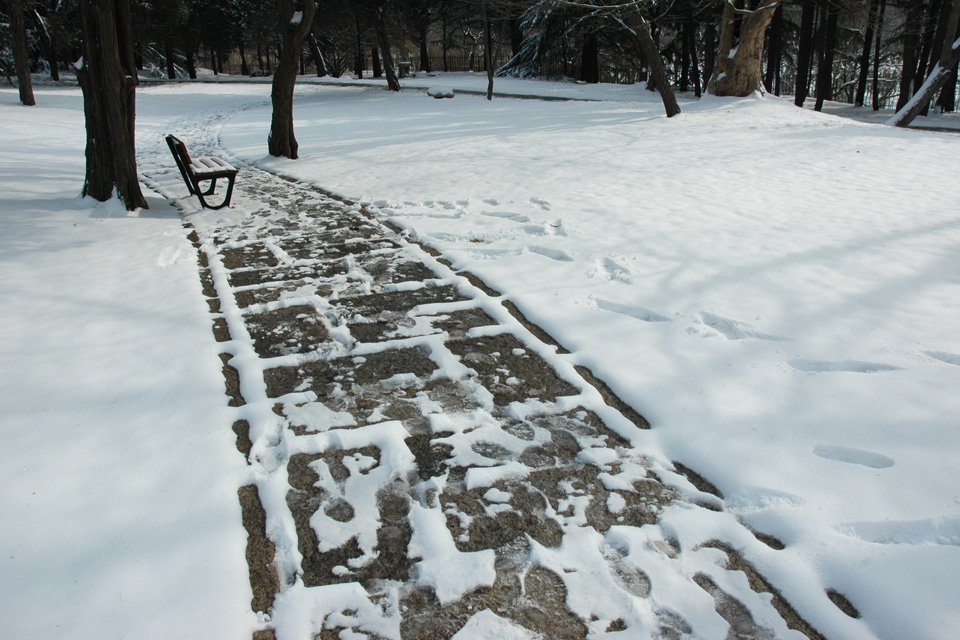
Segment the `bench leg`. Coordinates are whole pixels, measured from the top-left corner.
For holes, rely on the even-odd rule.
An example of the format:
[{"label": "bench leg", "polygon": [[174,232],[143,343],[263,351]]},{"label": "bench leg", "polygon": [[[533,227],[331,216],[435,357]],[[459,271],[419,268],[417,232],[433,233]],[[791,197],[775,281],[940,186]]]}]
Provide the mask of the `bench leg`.
[{"label": "bench leg", "polygon": [[203,207],[208,209],[215,210],[229,206],[232,196],[236,175],[232,175],[228,176],[228,188],[224,200],[219,205],[213,206],[207,203],[203,196],[213,194],[213,186],[217,180],[213,179],[213,183],[209,189],[202,193],[198,190],[197,195]]},{"label": "bench leg", "polygon": [[211,181],[209,188],[205,191],[203,191],[202,195],[211,195],[214,193],[216,185],[217,179],[213,178]]}]

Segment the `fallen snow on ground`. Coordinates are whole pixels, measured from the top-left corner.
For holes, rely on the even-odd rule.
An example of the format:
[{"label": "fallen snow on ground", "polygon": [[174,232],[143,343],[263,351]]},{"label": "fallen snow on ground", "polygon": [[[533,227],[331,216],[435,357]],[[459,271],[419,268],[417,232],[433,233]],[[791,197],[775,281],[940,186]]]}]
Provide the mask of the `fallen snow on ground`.
[{"label": "fallen snow on ground", "polygon": [[754,558],[805,616],[823,630],[832,626],[814,594],[830,588],[844,593],[863,614],[857,636],[953,638],[960,623],[960,588],[952,578],[960,568],[960,487],[958,483],[960,389],[960,262],[960,190],[955,175],[960,139],[951,135],[900,131],[797,109],[777,98],[715,99],[682,103],[683,114],[669,121],[649,95],[635,87],[637,102],[537,102],[473,97],[437,102],[421,94],[347,88],[303,88],[295,106],[301,158],[295,162],[264,158],[268,109],[245,111],[223,126],[222,142],[235,155],[362,202],[503,293],[572,352],[567,361],[588,366],[650,420],[663,455],[697,470],[722,489],[729,510],[749,526],[782,539],[797,569],[788,576]]},{"label": "fallen snow on ground", "polygon": [[[843,628],[849,638],[954,638],[960,625],[960,483],[960,366],[960,225],[956,135],[900,131],[801,110],[778,98],[682,101],[683,114],[665,120],[658,99],[642,89],[497,80],[519,94],[616,98],[598,103],[484,99],[463,94],[465,80],[423,78],[423,88],[441,82],[459,93],[457,100],[432,100],[421,92],[316,86],[298,87],[295,113],[300,161],[267,159],[268,84],[196,84],[147,87],[137,93],[141,141],[200,111],[223,111],[222,140],[227,152],[364,203],[498,290],[572,352],[557,359],[587,366],[651,421],[650,454],[686,464],[721,488],[727,512],[786,543],[784,551],[749,558],[817,628],[838,630],[837,613],[820,609],[825,588],[843,592],[864,615]],[[0,101],[6,144],[0,151],[2,298],[0,429],[13,455],[1,466],[4,564],[0,579],[13,637],[102,637],[104,628],[139,637],[220,637],[252,626],[235,488],[241,458],[233,451],[216,354],[189,247],[176,216],[161,204],[134,216],[75,199],[82,177],[82,117],[78,90],[40,90],[35,109],[18,107],[14,90],[2,89]],[[707,520],[664,515],[682,543],[711,535]],[[475,629],[506,628],[502,621],[476,615]],[[310,596],[291,590],[277,602],[280,609]]]},{"label": "fallen snow on ground", "polygon": [[5,451],[0,468],[0,599],[4,604],[4,638],[241,638],[257,623],[249,608],[250,591],[244,559],[245,539],[236,492],[246,465],[233,446],[219,360],[197,274],[196,257],[176,210],[155,194],[147,193],[151,209],[129,214],[115,201],[102,204],[78,198],[84,175],[82,99],[79,90],[37,91],[38,107],[19,107],[15,91],[0,90],[0,112],[4,142],[0,155],[0,384],[0,433]]}]

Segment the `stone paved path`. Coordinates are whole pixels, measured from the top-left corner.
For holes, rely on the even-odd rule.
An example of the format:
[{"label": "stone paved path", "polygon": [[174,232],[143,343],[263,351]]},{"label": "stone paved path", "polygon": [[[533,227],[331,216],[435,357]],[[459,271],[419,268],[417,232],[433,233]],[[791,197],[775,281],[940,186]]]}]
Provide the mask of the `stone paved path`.
[{"label": "stone paved path", "polygon": [[[233,209],[188,216],[215,335],[221,346],[229,404],[236,408],[237,447],[250,463],[250,482],[240,490],[255,611],[263,624],[253,638],[462,638],[494,633],[508,637],[735,638],[820,637],[734,549],[753,544],[775,554],[779,541],[737,527],[715,488],[690,469],[647,457],[635,444],[649,424],[587,372],[562,358],[563,349],[470,274],[454,272],[447,263],[352,205],[312,189],[243,165]],[[158,141],[140,164],[149,184],[168,196],[183,197],[186,191]],[[215,115],[177,132],[195,153],[216,152]],[[718,540],[690,546],[674,524],[686,518],[718,518]],[[195,198],[179,201],[186,212],[197,211]]]}]

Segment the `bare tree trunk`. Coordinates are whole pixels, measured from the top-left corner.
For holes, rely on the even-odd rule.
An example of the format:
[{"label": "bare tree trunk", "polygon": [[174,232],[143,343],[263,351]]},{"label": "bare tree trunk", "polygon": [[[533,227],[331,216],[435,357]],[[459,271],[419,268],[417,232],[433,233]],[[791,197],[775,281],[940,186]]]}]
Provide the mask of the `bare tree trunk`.
[{"label": "bare tree trunk", "polygon": [[777,7],[772,20],[772,27],[770,31],[767,66],[764,84],[768,92],[774,92],[779,96],[779,88],[780,70],[782,58],[783,5]]},{"label": "bare tree trunk", "polygon": [[922,0],[911,0],[907,13],[905,24],[905,31],[903,47],[903,60],[899,96],[896,108],[898,112],[906,105],[913,93],[913,82],[917,67],[917,49],[919,40],[920,18],[922,11]]},{"label": "bare tree trunk", "polygon": [[581,59],[581,65],[580,80],[584,82],[596,84],[600,82],[599,73],[600,75],[599,58],[598,41],[595,34],[590,34],[584,41]]},{"label": "bare tree trunk", "polygon": [[315,0],[278,0],[282,46],[272,83],[272,113],[271,128],[268,137],[269,155],[294,159],[298,158],[298,144],[294,135],[293,120],[293,97],[298,67],[304,40],[311,27],[316,7]]},{"label": "bare tree trunk", "polygon": [[[763,89],[761,72],[765,34],[780,0],[763,0],[755,10],[737,9],[729,1],[725,4],[722,22],[720,45],[718,50],[716,66],[708,86],[708,92],[717,96],[746,96]],[[739,27],[739,37],[734,45],[737,16],[742,18]]]},{"label": "bare tree trunk", "polygon": [[18,83],[19,95],[21,103],[26,106],[34,106],[36,103],[32,87],[32,81],[30,73],[24,14],[23,0],[9,0],[10,26],[13,38],[13,50]]},{"label": "bare tree trunk", "polygon": [[129,210],[148,207],[138,182],[135,149],[135,91],[137,80],[133,49],[132,24],[128,0],[82,0],[79,5],[83,36],[83,64],[78,73],[83,94],[87,137],[86,148],[86,175],[82,194],[104,202],[116,194]]},{"label": "bare tree trunk", "polygon": [[630,29],[636,37],[639,48],[648,65],[650,76],[660,95],[667,118],[673,117],[681,112],[674,92],[662,57],[652,35],[649,24],[637,7],[634,13],[635,26]]},{"label": "bare tree trunk", "polygon": [[492,45],[491,23],[488,16],[487,5],[487,0],[482,0],[481,7],[482,18],[484,33],[484,61],[488,79],[486,97],[488,101],[492,101],[493,93],[494,75]]},{"label": "bare tree trunk", "polygon": [[800,39],[797,57],[797,72],[795,94],[795,105],[802,108],[808,94],[810,70],[811,51],[813,47],[813,30],[816,6],[814,0],[803,0],[803,4],[800,31]]},{"label": "bare tree trunk", "polygon": [[426,73],[430,73],[432,69],[431,68],[428,49],[428,44],[427,25],[421,24],[419,34],[420,62],[420,69]]},{"label": "bare tree trunk", "polygon": [[380,60],[379,51],[378,47],[375,46],[371,48],[372,70],[372,76],[375,80],[383,77],[383,73],[381,64]]},{"label": "bare tree trunk", "polygon": [[874,25],[879,5],[878,0],[871,0],[867,23],[865,28],[864,37],[864,44],[860,60],[860,68],[855,98],[854,102],[855,106],[863,106],[864,104],[869,67],[871,48],[873,43]]},{"label": "bare tree trunk", "polygon": [[826,22],[824,29],[821,48],[818,54],[818,70],[815,90],[816,94],[815,111],[821,111],[825,101],[832,99],[833,64],[836,44],[839,13],[839,6],[832,0],[826,0]]},{"label": "bare tree trunk", "polygon": [[876,35],[874,47],[874,57],[872,87],[873,91],[872,110],[877,112],[880,108],[879,93],[879,75],[882,31],[886,4],[886,0],[880,0],[879,15],[878,13]]},{"label": "bare tree trunk", "polygon": [[384,19],[384,9],[381,5],[373,8],[376,35],[381,49],[381,54],[387,81],[387,86],[388,90],[399,92],[401,90],[394,66]]},{"label": "bare tree trunk", "polygon": [[[907,127],[927,106],[936,94],[950,79],[952,68],[960,62],[960,36],[952,42],[945,41],[938,61],[920,89],[903,108],[899,110],[887,123],[894,126]],[[956,34],[960,25],[960,0],[954,0],[952,8],[948,18],[947,33]]]}]

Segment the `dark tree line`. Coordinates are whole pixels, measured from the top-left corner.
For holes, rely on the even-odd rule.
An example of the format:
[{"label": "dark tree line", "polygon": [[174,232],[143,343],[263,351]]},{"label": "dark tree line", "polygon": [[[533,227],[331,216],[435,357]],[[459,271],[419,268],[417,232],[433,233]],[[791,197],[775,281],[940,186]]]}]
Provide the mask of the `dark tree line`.
[{"label": "dark tree line", "polygon": [[[415,71],[486,71],[488,68],[503,75],[565,77],[586,82],[647,82],[656,85],[650,78],[657,61],[661,57],[666,78],[679,91],[705,92],[713,77],[722,85],[734,83],[736,74],[749,74],[749,83],[759,74],[765,91],[794,96],[798,105],[811,98],[819,109],[825,100],[838,100],[875,108],[903,107],[920,88],[940,59],[943,47],[957,39],[949,23],[953,0],[636,0],[634,3],[648,25],[658,56],[645,51],[637,37],[635,20],[623,8],[629,0],[316,0],[316,12],[298,53],[299,72],[383,77],[395,90],[399,63],[409,63]],[[261,0],[131,0],[136,65],[141,72],[172,78],[196,77],[198,64],[213,72],[273,75],[283,50],[278,2]],[[33,72],[49,72],[55,78],[80,56],[78,0],[3,0],[0,31],[1,69],[11,78],[17,75],[16,53],[26,47],[25,64]],[[955,64],[933,100],[939,110],[952,111],[957,107],[957,73]],[[725,22],[734,21],[726,35],[732,44],[724,50],[754,61],[717,72],[717,66],[729,67],[731,57],[717,54],[730,43],[723,40]]]},{"label": "dark tree line", "polygon": [[565,78],[586,82],[642,82],[660,93],[667,116],[680,112],[673,91],[739,96],[760,91],[793,96],[798,107],[811,103],[819,111],[828,99],[881,108],[895,106],[899,114],[890,123],[902,126],[930,109],[955,111],[960,53],[960,0],[0,0],[0,70],[12,85],[15,75],[23,104],[34,104],[31,73],[47,73],[57,82],[63,72],[75,73],[83,89],[88,136],[85,193],[103,200],[116,192],[130,208],[146,205],[137,185],[133,142],[136,86],[139,77],[196,78],[201,67],[211,72],[272,76],[274,113],[268,145],[271,154],[296,158],[297,144],[293,132],[293,89],[298,73],[384,77],[387,88],[400,91],[398,77],[409,71],[486,71],[491,99],[495,74]]}]

